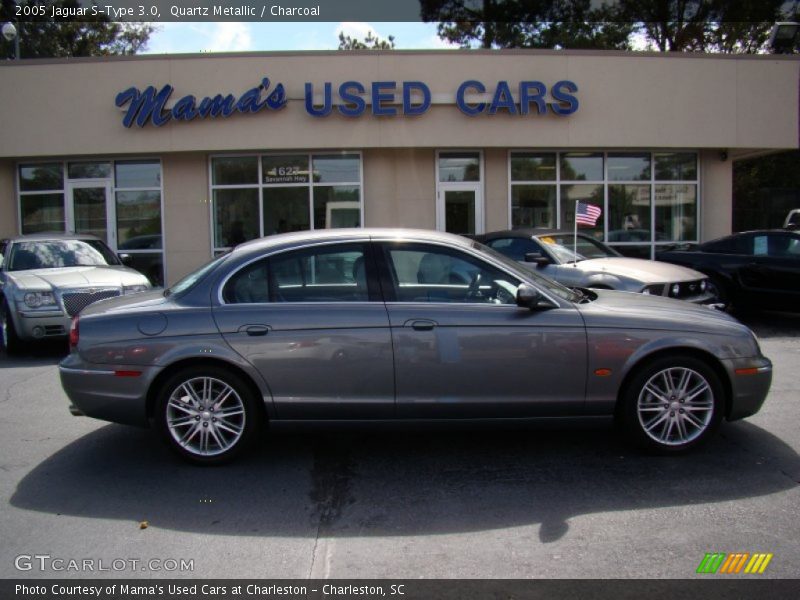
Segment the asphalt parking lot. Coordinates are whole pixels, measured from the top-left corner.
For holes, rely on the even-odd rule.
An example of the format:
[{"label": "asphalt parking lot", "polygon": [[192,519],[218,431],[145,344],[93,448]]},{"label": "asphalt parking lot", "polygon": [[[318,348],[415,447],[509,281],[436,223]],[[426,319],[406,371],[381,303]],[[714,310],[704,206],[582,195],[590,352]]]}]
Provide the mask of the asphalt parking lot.
[{"label": "asphalt parking lot", "polygon": [[[764,352],[776,364],[772,391],[761,413],[745,421],[723,426],[720,435],[698,453],[675,458],[641,456],[621,443],[611,429],[440,432],[285,434],[268,438],[255,453],[221,469],[192,467],[175,458],[150,432],[69,415],[56,367],[65,349],[56,345],[19,358],[0,357],[0,578],[35,577],[494,578],[676,578],[693,577],[706,552],[766,552],[775,554],[763,577],[797,577],[800,558],[800,315],[766,314],[742,317],[759,335]],[[93,560],[95,571],[55,570],[51,559]],[[165,571],[179,560],[192,561],[192,570]],[[127,562],[123,570],[96,571],[118,559]],[[49,555],[45,568],[35,561],[17,557]]]}]

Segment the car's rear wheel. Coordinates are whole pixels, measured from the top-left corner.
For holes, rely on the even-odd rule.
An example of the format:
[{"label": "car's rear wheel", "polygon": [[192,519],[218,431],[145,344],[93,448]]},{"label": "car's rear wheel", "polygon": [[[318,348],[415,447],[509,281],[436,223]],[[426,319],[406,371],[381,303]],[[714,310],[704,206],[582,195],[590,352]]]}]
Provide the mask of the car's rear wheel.
[{"label": "car's rear wheel", "polygon": [[7,302],[3,299],[0,303],[0,342],[6,353],[10,355],[17,354],[21,351],[23,344],[16,331]]},{"label": "car's rear wheel", "polygon": [[254,393],[242,378],[221,368],[213,366],[198,366],[180,370],[163,383],[159,391],[157,399],[156,427],[170,447],[186,459],[199,464],[216,464],[228,461],[240,453],[252,440],[260,425],[260,413]]},{"label": "car's rear wheel", "polygon": [[723,389],[718,376],[706,363],[696,358],[671,355],[662,357],[642,367],[635,373],[623,392],[620,416],[627,434],[632,441],[645,450],[659,453],[670,454],[684,452],[705,442],[717,429],[723,416],[724,406]]}]

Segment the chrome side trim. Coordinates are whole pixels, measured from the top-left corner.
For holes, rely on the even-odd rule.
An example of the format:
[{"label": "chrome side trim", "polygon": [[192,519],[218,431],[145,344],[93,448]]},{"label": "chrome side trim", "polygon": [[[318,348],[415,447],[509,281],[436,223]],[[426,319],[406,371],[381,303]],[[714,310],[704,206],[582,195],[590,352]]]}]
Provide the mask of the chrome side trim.
[{"label": "chrome side trim", "polygon": [[59,370],[62,372],[80,375],[114,375],[116,371],[110,370],[99,370],[77,369],[59,366]]}]

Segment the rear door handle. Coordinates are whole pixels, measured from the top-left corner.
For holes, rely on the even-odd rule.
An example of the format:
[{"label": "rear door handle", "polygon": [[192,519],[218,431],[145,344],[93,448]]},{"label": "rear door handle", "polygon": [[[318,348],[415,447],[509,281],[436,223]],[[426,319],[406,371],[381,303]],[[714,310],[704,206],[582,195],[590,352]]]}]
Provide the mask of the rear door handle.
[{"label": "rear door handle", "polygon": [[431,320],[412,320],[405,323],[410,326],[416,331],[431,331],[436,327],[437,323]]},{"label": "rear door handle", "polygon": [[243,332],[250,336],[263,336],[269,334],[269,327],[265,325],[244,325],[239,328],[238,332]]}]

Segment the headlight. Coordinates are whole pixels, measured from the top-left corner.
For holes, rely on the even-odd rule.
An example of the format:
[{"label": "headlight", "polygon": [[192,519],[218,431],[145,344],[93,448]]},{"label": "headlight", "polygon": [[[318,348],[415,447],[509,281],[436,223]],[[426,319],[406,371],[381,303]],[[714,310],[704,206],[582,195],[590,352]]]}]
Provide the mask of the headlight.
[{"label": "headlight", "polygon": [[702,280],[700,284],[700,288],[701,292],[705,292],[708,286],[708,284],[707,280]]},{"label": "headlight", "polygon": [[671,286],[670,291],[671,295],[676,297],[679,296],[680,292],[680,285],[676,283]]},{"label": "headlight", "polygon": [[146,291],[149,289],[147,285],[143,285],[139,284],[140,285],[123,286],[123,295],[126,295],[138,293]]},{"label": "headlight", "polygon": [[26,306],[30,308],[37,308],[45,306],[56,306],[56,301],[52,292],[26,292],[23,299]]}]

